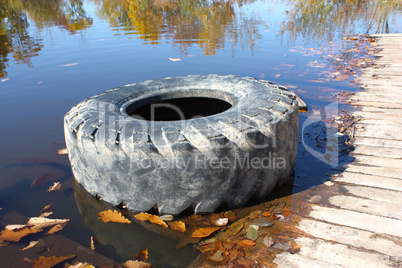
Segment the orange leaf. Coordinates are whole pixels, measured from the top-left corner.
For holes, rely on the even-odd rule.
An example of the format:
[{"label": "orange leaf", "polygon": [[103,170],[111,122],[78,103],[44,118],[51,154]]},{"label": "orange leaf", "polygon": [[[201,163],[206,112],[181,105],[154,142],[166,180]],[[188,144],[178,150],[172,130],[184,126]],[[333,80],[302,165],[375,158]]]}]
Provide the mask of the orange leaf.
[{"label": "orange leaf", "polygon": [[192,233],[192,238],[202,238],[206,237],[210,235],[221,228],[222,227],[209,227],[205,228],[200,228],[196,230]]},{"label": "orange leaf", "polygon": [[34,260],[33,267],[36,268],[50,268],[66,260],[71,259],[75,257],[75,255],[69,255],[71,256],[66,256],[58,257],[52,256],[48,257],[40,256],[39,259]]},{"label": "orange leaf", "polygon": [[292,214],[290,210],[286,207],[284,207],[282,211],[282,215],[285,217],[287,217],[291,215]]},{"label": "orange leaf", "polygon": [[246,248],[252,247],[256,245],[256,243],[254,241],[250,240],[243,240],[239,242],[236,243],[240,246]]},{"label": "orange leaf", "polygon": [[42,231],[41,229],[37,229],[25,227],[25,228],[19,230],[13,231],[15,230],[4,229],[6,230],[1,231],[0,236],[0,241],[6,241],[17,242],[23,237],[30,234],[36,233]]},{"label": "orange leaf", "polygon": [[152,223],[160,225],[165,227],[168,228],[168,226],[165,221],[161,220],[158,216],[149,214],[147,213],[141,213],[134,216],[137,220],[144,221],[150,221]]},{"label": "orange leaf", "polygon": [[186,227],[184,222],[179,221],[176,221],[172,222],[168,222],[168,224],[171,229],[179,231],[184,233],[186,231]]},{"label": "orange leaf", "polygon": [[200,250],[202,253],[210,251],[215,250],[215,244],[211,243],[203,245],[200,248]]},{"label": "orange leaf", "polygon": [[139,251],[134,258],[134,260],[145,262],[148,258],[148,250],[146,249],[142,249],[144,250]]},{"label": "orange leaf", "polygon": [[100,213],[97,214],[101,217],[97,218],[100,219],[105,223],[109,222],[124,223],[130,224],[131,222],[131,221],[127,219],[119,212],[115,210],[113,211],[109,209],[110,210],[100,212]]}]

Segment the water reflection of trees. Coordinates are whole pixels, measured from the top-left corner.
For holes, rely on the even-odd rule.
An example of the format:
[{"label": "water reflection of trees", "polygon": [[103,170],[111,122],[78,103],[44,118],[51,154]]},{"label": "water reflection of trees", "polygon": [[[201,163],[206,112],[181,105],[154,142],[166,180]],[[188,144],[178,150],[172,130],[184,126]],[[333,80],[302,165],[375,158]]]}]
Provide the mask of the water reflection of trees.
[{"label": "water reflection of trees", "polygon": [[0,0],[0,77],[7,77],[6,68],[8,64],[10,54],[16,63],[22,63],[27,65],[28,67],[32,67],[31,59],[39,54],[43,45],[41,39],[32,35],[28,30],[30,21],[35,23],[37,28],[41,29],[53,26],[59,26],[74,34],[76,31],[86,29],[92,25],[93,20],[87,16],[83,8],[82,0],[72,0],[68,1],[58,0]]},{"label": "water reflection of trees", "polygon": [[355,32],[355,28],[356,21],[360,21],[359,26],[359,32],[364,33],[389,33],[390,24],[394,23],[396,19],[394,16],[396,11],[402,9],[402,2],[398,0],[390,0],[386,1],[378,0],[335,0],[331,1],[327,0],[293,0],[288,4],[293,7],[288,13],[288,20],[282,23],[281,34],[287,34],[291,40],[295,40],[299,37],[305,38],[311,40],[316,40],[331,41],[337,35],[345,35]]},{"label": "water reflection of trees", "polygon": [[261,38],[256,29],[262,22],[256,19],[239,19],[235,13],[235,5],[240,5],[246,2],[254,2],[252,0],[227,1],[191,0],[94,0],[99,6],[98,15],[103,18],[108,20],[111,26],[124,30],[128,34],[136,34],[147,43],[154,44],[160,43],[165,39],[173,42],[176,47],[183,53],[187,53],[188,49],[194,44],[197,44],[203,51],[205,55],[212,55],[216,54],[217,50],[224,48],[226,40],[230,40],[235,44],[239,42],[253,50],[255,45],[255,39]]}]

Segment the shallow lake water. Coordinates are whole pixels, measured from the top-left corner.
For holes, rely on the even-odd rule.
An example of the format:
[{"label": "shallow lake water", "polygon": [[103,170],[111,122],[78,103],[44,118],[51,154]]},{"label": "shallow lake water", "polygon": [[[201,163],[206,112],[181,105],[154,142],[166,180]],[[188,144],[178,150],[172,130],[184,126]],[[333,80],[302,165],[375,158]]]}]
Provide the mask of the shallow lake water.
[{"label": "shallow lake water", "polygon": [[[154,233],[139,226],[123,230],[110,228],[95,223],[96,219],[87,216],[89,212],[101,210],[75,185],[67,156],[58,154],[57,150],[65,148],[63,129],[63,116],[73,106],[86,98],[109,89],[136,82],[167,77],[212,74],[248,76],[272,81],[297,93],[308,105],[310,111],[300,114],[299,150],[293,185],[283,189],[288,195],[322,183],[328,173],[340,170],[343,164],[351,161],[341,139],[336,144],[336,152],[342,151],[334,164],[324,160],[326,127],[319,122],[304,124],[315,113],[325,118],[326,107],[350,108],[336,100],[359,89],[352,83],[359,71],[357,64],[350,66],[354,59],[363,67],[373,59],[373,42],[361,41],[359,34],[400,32],[400,17],[402,6],[399,1],[341,1],[337,2],[313,0],[309,1],[239,0],[223,1],[105,0],[40,0],[5,0],[0,2],[0,209],[0,224],[22,223],[27,217],[38,216],[45,205],[54,204],[54,218],[67,218],[71,221],[58,235],[88,248],[91,235],[104,238],[96,252],[119,262],[132,258],[137,252],[128,252],[146,248],[163,256],[152,260],[157,267],[169,263],[180,268],[190,263],[195,254],[192,248],[183,248],[184,253],[173,251],[175,240]],[[7,249],[10,245],[0,251],[0,258],[10,267],[24,267],[18,247]],[[47,183],[30,188],[32,182],[47,173],[50,178]],[[131,232],[130,239],[138,241],[114,241],[110,234],[122,235]],[[52,181],[62,182],[61,190],[46,192]],[[20,241],[21,245],[30,243],[28,239]]]}]

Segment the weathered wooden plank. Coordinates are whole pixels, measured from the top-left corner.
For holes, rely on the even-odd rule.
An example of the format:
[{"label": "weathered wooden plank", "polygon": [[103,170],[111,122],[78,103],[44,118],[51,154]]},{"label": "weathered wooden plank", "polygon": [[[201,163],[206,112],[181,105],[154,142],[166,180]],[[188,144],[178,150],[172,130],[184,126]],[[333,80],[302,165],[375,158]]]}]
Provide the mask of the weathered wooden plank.
[{"label": "weathered wooden plank", "polygon": [[[400,159],[381,157],[378,153],[376,156],[368,155],[357,155],[356,154],[354,163],[359,164],[382,167],[386,167],[399,169],[401,171],[400,176],[402,179],[402,159]],[[375,148],[372,149],[375,150]]]},{"label": "weathered wooden plank", "polygon": [[337,195],[329,198],[328,200],[330,204],[340,208],[369,214],[374,215],[395,219],[402,220],[402,212],[399,202],[397,203],[383,202],[376,200],[365,199],[357,197],[341,195]]},{"label": "weathered wooden plank", "polygon": [[375,187],[384,189],[402,191],[402,180],[394,178],[384,177],[380,175],[371,175],[346,171],[337,177],[332,178],[334,181],[348,183],[357,185]]},{"label": "weathered wooden plank", "polygon": [[361,197],[382,202],[397,203],[402,200],[402,191],[383,189],[372,187],[361,186],[349,185],[343,185],[343,186],[348,192],[350,194]]},{"label": "weathered wooden plank", "polygon": [[341,265],[346,267],[363,268],[369,268],[392,267],[392,263],[389,256],[372,252],[367,252],[349,248],[348,246],[339,244],[332,244],[320,239],[304,237],[295,238],[295,242],[302,246],[299,254],[313,259],[324,260],[333,264]]},{"label": "weathered wooden plank", "polygon": [[356,248],[362,248],[376,251],[383,254],[399,257],[402,256],[402,246],[389,239],[380,236],[372,232],[361,230],[354,228],[327,223],[322,222],[310,219],[303,219],[298,224],[297,228],[310,235],[325,240],[334,241],[338,243],[352,246]]},{"label": "weathered wooden plank", "polygon": [[354,144],[359,145],[376,146],[380,146],[390,148],[402,149],[402,142],[397,140],[388,140],[380,139],[369,137],[359,137],[359,138],[355,140]]},{"label": "weathered wooden plank", "polygon": [[[378,156],[386,158],[393,158],[402,159],[402,152],[401,148],[395,149],[397,148],[377,146],[369,145],[371,146],[361,144],[357,144],[356,146],[355,144],[355,149],[351,154],[352,156],[359,155],[367,155]],[[402,148],[402,141],[400,144]]]},{"label": "weathered wooden plank", "polygon": [[273,261],[274,263],[278,265],[278,267],[295,268],[306,268],[304,267],[319,268],[325,267],[332,268],[341,268],[346,267],[341,265],[328,262],[324,260],[311,259],[311,258],[297,254],[292,254],[288,252],[283,252],[285,253],[278,254],[274,260]]},{"label": "weathered wooden plank", "polygon": [[402,109],[402,105],[399,103],[387,103],[379,101],[367,101],[361,100],[363,101],[353,101],[353,105],[361,106],[365,106],[376,107],[387,109]]},{"label": "weathered wooden plank", "polygon": [[369,137],[385,139],[396,140],[402,140],[401,133],[390,132],[381,130],[377,130],[369,129],[371,130],[359,131],[355,132],[355,137]]},{"label": "weathered wooden plank", "polygon": [[383,217],[344,209],[331,208],[327,207],[319,206],[312,206],[313,210],[310,212],[310,216],[313,218],[331,223],[336,224],[347,226],[373,232],[381,234],[381,233],[390,235],[395,236],[402,237],[402,221],[400,220]]},{"label": "weathered wooden plank", "polygon": [[401,179],[401,176],[402,172],[401,168],[393,167],[392,168],[388,167],[365,166],[353,163],[345,165],[347,169],[347,171],[352,172],[379,176],[393,178],[397,179]]}]

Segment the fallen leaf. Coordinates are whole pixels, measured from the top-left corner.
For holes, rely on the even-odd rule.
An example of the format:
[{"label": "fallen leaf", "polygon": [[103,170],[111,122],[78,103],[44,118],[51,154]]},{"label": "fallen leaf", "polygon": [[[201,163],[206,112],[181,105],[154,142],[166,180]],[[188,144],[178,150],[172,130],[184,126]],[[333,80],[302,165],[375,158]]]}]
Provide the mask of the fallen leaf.
[{"label": "fallen leaf", "polygon": [[274,245],[274,243],[273,239],[269,236],[265,236],[263,240],[263,244],[267,247],[272,247],[270,246]]},{"label": "fallen leaf", "polygon": [[170,61],[175,61],[173,62],[177,61],[181,61],[181,59],[179,58],[169,58]]},{"label": "fallen leaf", "polygon": [[54,213],[52,212],[46,212],[42,213],[39,217],[47,217],[51,215],[52,214]]},{"label": "fallen leaf", "polygon": [[3,78],[5,79],[1,79],[1,81],[2,83],[8,81],[10,79],[8,78]]},{"label": "fallen leaf", "polygon": [[64,267],[66,268],[95,268],[94,266],[89,263],[85,262],[77,262],[72,265],[66,264],[69,265]]},{"label": "fallen leaf", "polygon": [[144,249],[142,250],[136,254],[136,257],[135,255],[134,260],[141,261],[141,262],[145,262],[148,258],[148,250],[146,249]]},{"label": "fallen leaf", "polygon": [[164,216],[159,216],[160,219],[164,221],[172,221],[174,217],[172,216],[174,215],[162,215]]},{"label": "fallen leaf", "polygon": [[202,238],[206,237],[210,235],[221,228],[222,227],[208,227],[204,228],[200,228],[195,230],[192,234],[192,238]]},{"label": "fallen leaf", "polygon": [[379,45],[375,42],[371,42],[371,44],[370,42],[371,46],[376,47]]},{"label": "fallen leaf", "polygon": [[285,217],[287,217],[291,215],[292,214],[290,210],[286,207],[284,207],[282,211],[282,215]]},{"label": "fallen leaf", "polygon": [[0,241],[4,241],[17,242],[23,237],[30,234],[36,233],[42,231],[41,229],[31,228],[26,227],[22,229],[15,231],[6,229],[0,232]]},{"label": "fallen leaf", "polygon": [[69,64],[65,64],[59,66],[67,67],[74,66],[78,64],[79,63],[71,63]]},{"label": "fallen leaf", "polygon": [[200,250],[202,253],[210,251],[215,250],[215,245],[214,243],[210,243],[208,244],[202,245],[200,248]]},{"label": "fallen leaf", "polygon": [[168,226],[163,220],[161,220],[158,216],[146,213],[141,213],[134,216],[137,220],[144,221],[150,221],[152,223],[160,225],[165,227],[169,227]]},{"label": "fallen leaf", "polygon": [[61,230],[65,227],[65,224],[57,224],[54,226],[49,230],[48,230],[46,234],[53,234]]},{"label": "fallen leaf", "polygon": [[0,240],[0,247],[6,246],[9,244],[7,242]]},{"label": "fallen leaf", "polygon": [[75,255],[72,255],[68,256],[63,256],[59,257],[53,256],[47,257],[41,256],[37,259],[33,261],[35,262],[32,264],[34,268],[50,268],[66,260],[71,259],[75,257]]},{"label": "fallen leaf", "polygon": [[95,237],[91,236],[90,241],[90,248],[93,252],[95,249],[95,243],[94,238]]},{"label": "fallen leaf", "polygon": [[234,223],[229,226],[228,230],[226,230],[226,236],[233,236],[240,232],[243,228],[244,227],[244,223],[240,221]]},{"label": "fallen leaf", "polygon": [[35,185],[40,185],[46,182],[50,177],[48,173],[46,173],[40,177],[33,182],[30,187],[37,186]]},{"label": "fallen leaf", "polygon": [[217,250],[213,255],[209,257],[209,259],[214,261],[216,262],[220,262],[224,260],[225,258],[225,256],[223,256],[224,251],[222,250]]},{"label": "fallen leaf", "polygon": [[146,268],[151,267],[151,264],[139,261],[131,260],[128,261],[122,264],[124,266],[122,267],[131,268]]},{"label": "fallen leaf", "polygon": [[29,245],[23,248],[22,251],[29,249],[33,247],[37,244],[38,244],[39,241],[31,241]]},{"label": "fallen leaf", "polygon": [[61,149],[57,150],[57,153],[61,155],[63,155],[68,154],[67,149],[68,148],[63,148],[65,149]]},{"label": "fallen leaf", "polygon": [[127,219],[119,212],[115,210],[113,211],[109,209],[110,210],[100,212],[100,213],[97,214],[101,217],[97,218],[100,219],[105,223],[109,222],[124,223],[130,224],[131,222],[131,221]]},{"label": "fallen leaf", "polygon": [[254,241],[250,240],[243,240],[236,243],[238,244],[238,245],[242,247],[247,248],[255,246],[257,244]]},{"label": "fallen leaf", "polygon": [[24,228],[27,226],[24,224],[13,224],[11,225],[7,225],[5,228],[5,229],[13,231],[16,231]]},{"label": "fallen leaf", "polygon": [[48,204],[50,205],[47,205],[41,209],[41,213],[48,212],[52,211],[54,208],[53,204]]},{"label": "fallen leaf", "polygon": [[172,222],[168,222],[168,224],[171,229],[179,231],[184,233],[186,231],[186,227],[184,222],[179,221],[176,221]]},{"label": "fallen leaf", "polygon": [[41,229],[53,226],[59,224],[65,224],[70,220],[68,219],[50,219],[42,217],[31,217],[26,225],[31,226],[35,229]]},{"label": "fallen leaf", "polygon": [[53,182],[53,185],[50,187],[49,188],[47,191],[49,192],[59,190],[61,187],[61,183],[59,182]]}]

